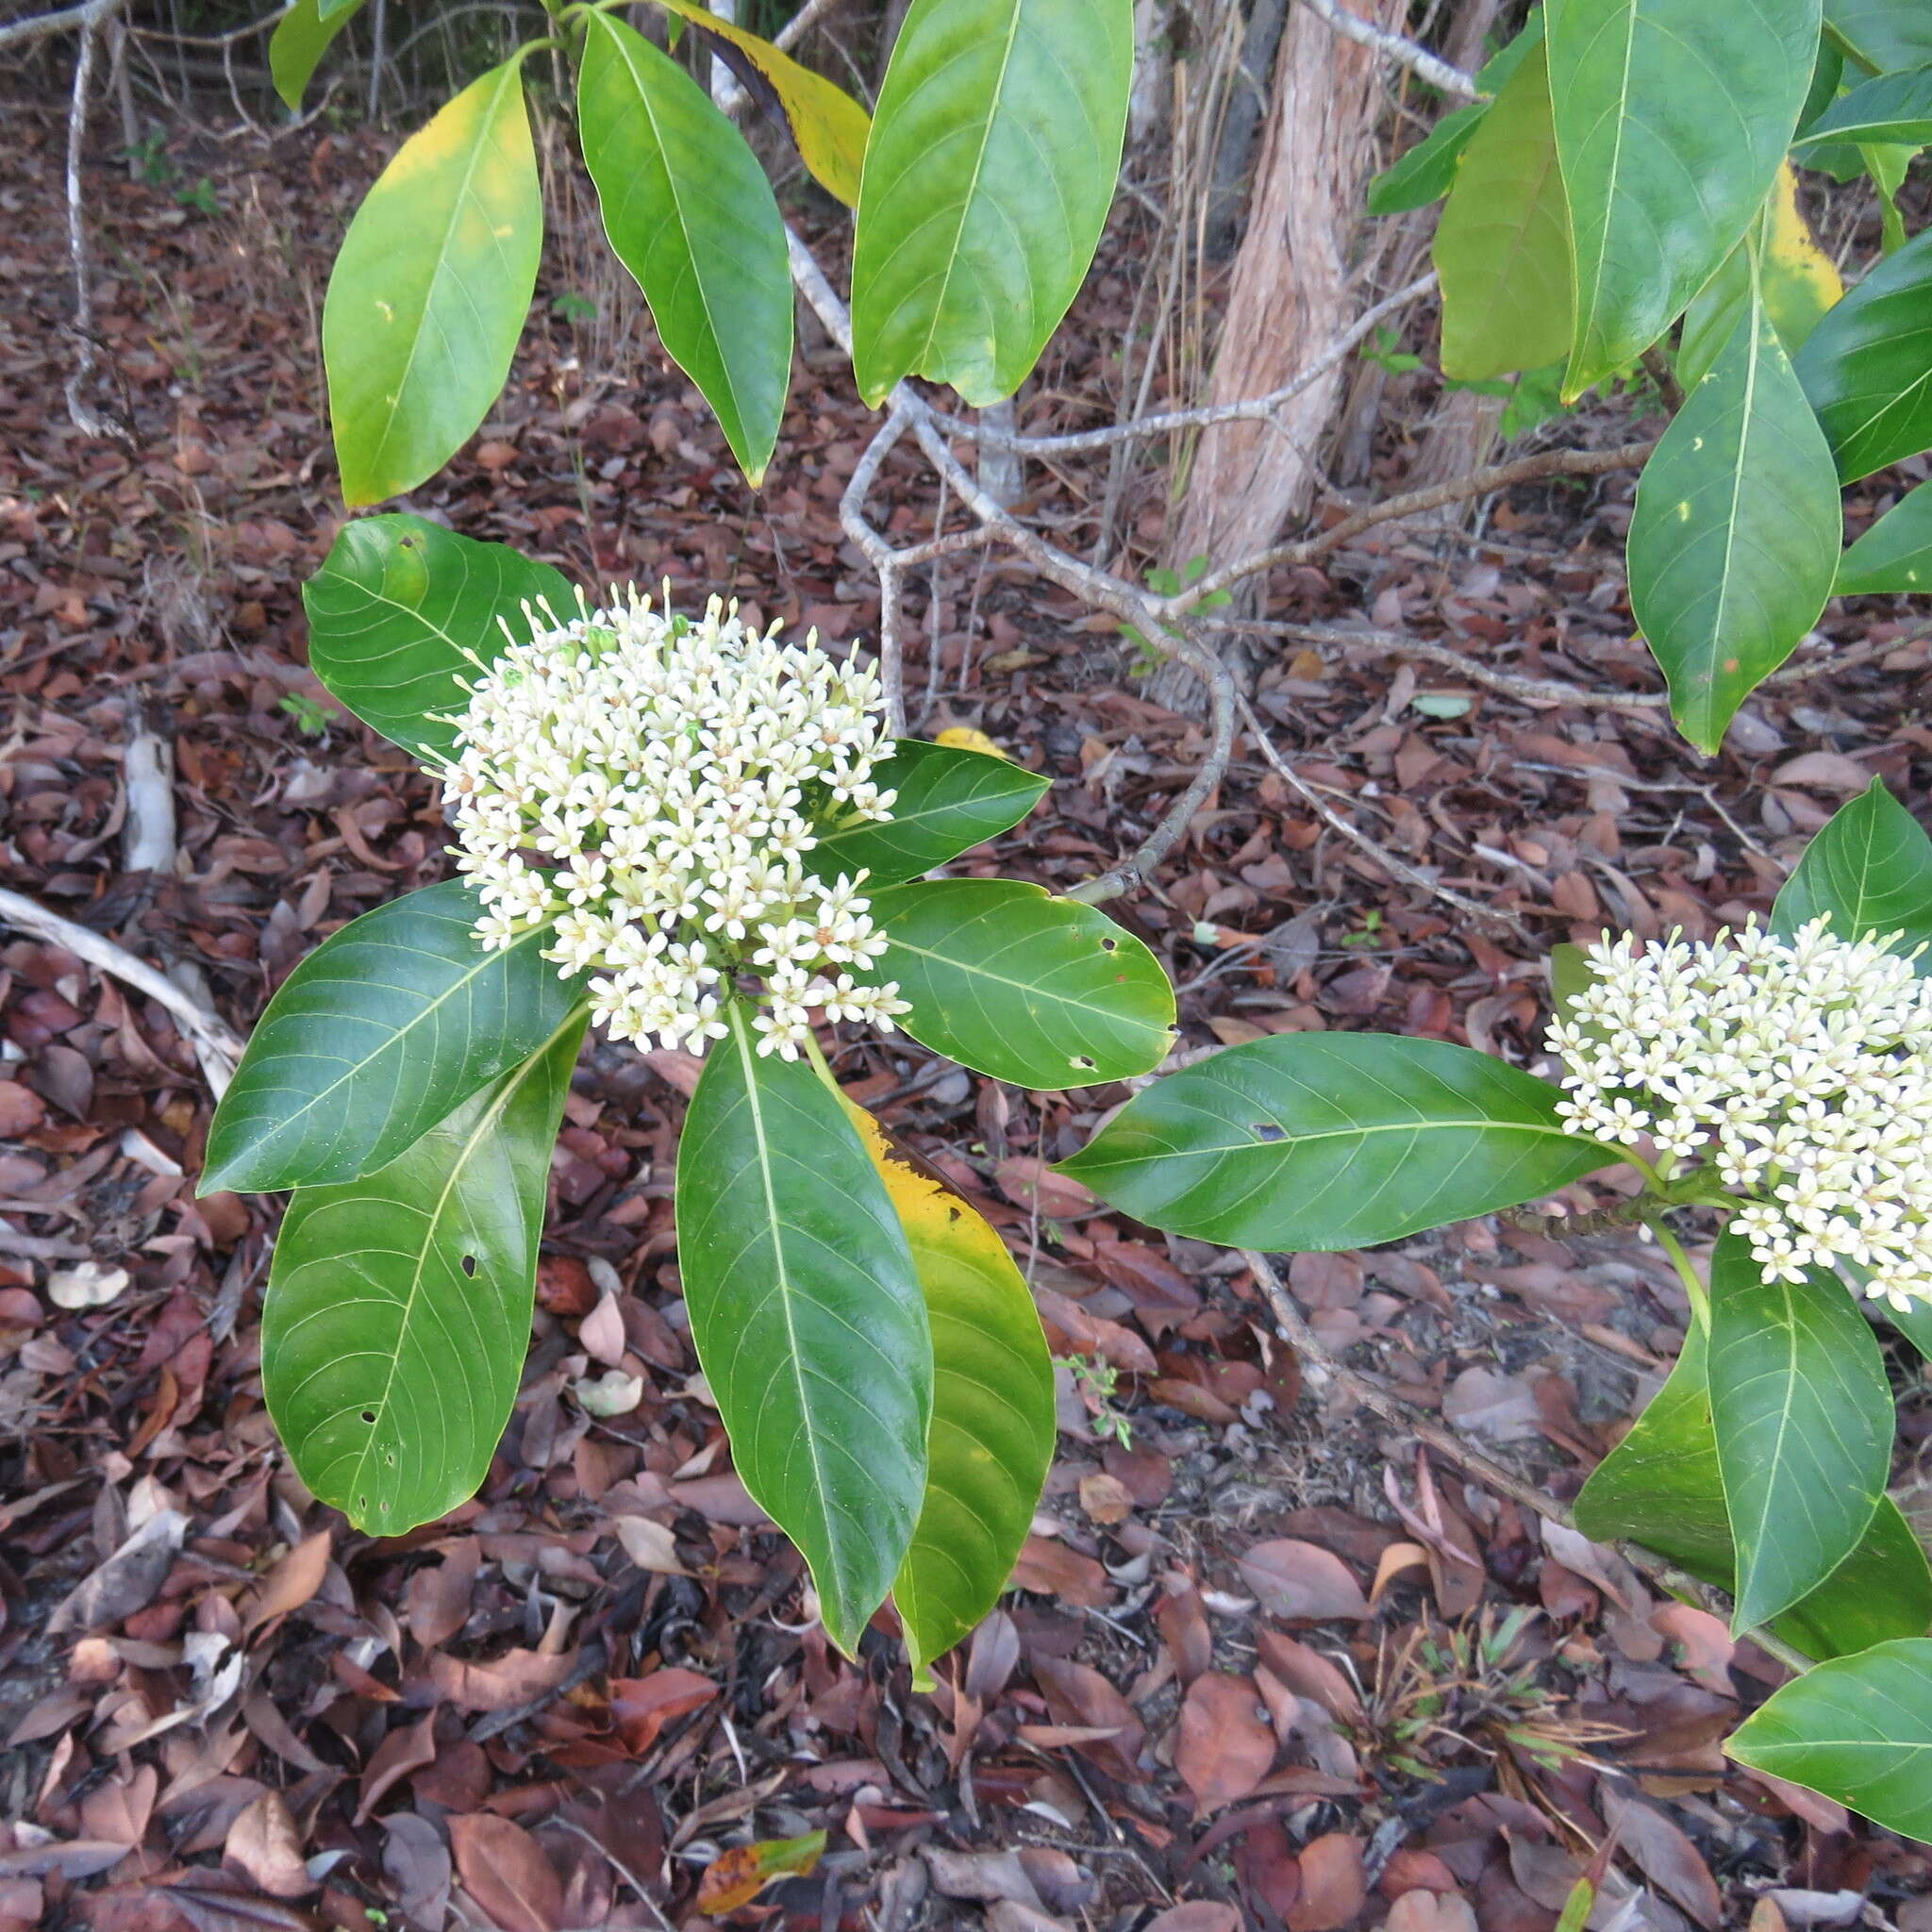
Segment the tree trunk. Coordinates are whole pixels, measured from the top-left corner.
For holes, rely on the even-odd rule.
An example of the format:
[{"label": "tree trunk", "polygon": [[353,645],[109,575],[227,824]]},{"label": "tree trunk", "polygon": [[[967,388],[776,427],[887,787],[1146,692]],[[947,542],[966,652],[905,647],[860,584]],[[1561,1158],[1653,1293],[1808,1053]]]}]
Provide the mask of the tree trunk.
[{"label": "tree trunk", "polygon": [[[1245,236],[1236,255],[1208,400],[1219,403],[1258,396],[1280,387],[1347,325],[1358,305],[1348,286],[1350,246],[1358,225],[1383,93],[1377,56],[1337,35],[1310,11],[1295,7],[1283,28]],[[1176,570],[1203,555],[1218,567],[1266,547],[1312,507],[1318,477],[1314,458],[1327,431],[1347,378],[1338,367],[1284,406],[1273,425],[1245,421],[1214,425],[1203,433],[1167,553]],[[1154,681],[1157,701],[1198,708],[1197,682],[1169,666]],[[1406,19],[1405,0],[1354,0],[1355,11],[1391,28]],[[1259,584],[1254,583],[1248,608],[1258,608]]]}]

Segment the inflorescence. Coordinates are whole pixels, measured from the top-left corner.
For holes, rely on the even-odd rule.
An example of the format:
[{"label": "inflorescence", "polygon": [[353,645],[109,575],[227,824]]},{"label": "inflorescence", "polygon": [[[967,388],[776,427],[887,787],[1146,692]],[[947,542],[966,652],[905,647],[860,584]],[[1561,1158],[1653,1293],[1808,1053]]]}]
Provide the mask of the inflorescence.
[{"label": "inflorescence", "polygon": [[458,725],[458,757],[441,772],[458,870],[473,878],[486,909],[475,931],[482,945],[498,950],[549,922],[554,941],[542,951],[565,977],[588,974],[591,1015],[615,1037],[700,1052],[726,1032],[721,1007],[746,975],[762,981],[753,1014],[758,1051],[793,1058],[808,1040],[812,1009],[891,1031],[893,1015],[909,1010],[894,985],[858,983],[888,944],[872,921],[863,871],[823,882],[805,864],[828,823],[889,817],[894,794],[874,782],[874,768],[892,756],[880,683],[868,668],[835,662],[810,635],[802,646],[750,630],[717,598],[695,623],[657,608],[631,590],[566,620],[526,608],[534,634],[480,669]]},{"label": "inflorescence", "polygon": [[1904,1310],[1932,1298],[1932,980],[1917,976],[1912,958],[1889,949],[1899,938],[1844,941],[1819,918],[1787,940],[1753,924],[1712,943],[1644,943],[1627,935],[1587,949],[1591,979],[1550,1029],[1549,1043],[1566,1065],[1558,1111],[1574,1131],[1624,1147],[1651,1141],[1668,1175],[1691,1159],[1707,1159],[1725,1195],[1740,1204],[1733,1222],[1769,1278],[1796,1281],[1807,1269],[1848,1262],[1867,1276],[1866,1292]]}]

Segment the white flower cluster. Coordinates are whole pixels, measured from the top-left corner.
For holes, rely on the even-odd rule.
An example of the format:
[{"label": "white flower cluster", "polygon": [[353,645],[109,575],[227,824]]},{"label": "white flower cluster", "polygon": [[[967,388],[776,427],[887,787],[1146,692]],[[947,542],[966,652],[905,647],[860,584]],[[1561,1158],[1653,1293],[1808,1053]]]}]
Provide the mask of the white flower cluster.
[{"label": "white flower cluster", "polygon": [[886,950],[862,893],[865,873],[823,884],[803,866],[824,818],[887,818],[895,795],[874,781],[874,766],[891,756],[881,686],[869,669],[834,662],[810,636],[802,647],[751,631],[716,598],[698,623],[671,615],[630,591],[567,620],[525,607],[535,634],[481,669],[458,724],[458,757],[441,772],[458,870],[472,876],[487,910],[475,931],[485,947],[504,948],[538,924],[554,921],[554,941],[542,953],[566,976],[588,973],[592,1016],[615,1037],[702,1051],[726,1031],[720,1007],[743,974],[763,981],[754,1017],[760,1051],[794,1059],[808,1037],[811,1009],[892,1030],[892,1016],[909,1009],[893,985],[859,985],[854,976]]},{"label": "white flower cluster", "polygon": [[1753,924],[1712,944],[1646,944],[1627,936],[1588,949],[1592,981],[1550,1030],[1549,1043],[1566,1064],[1560,1112],[1577,1132],[1625,1146],[1648,1136],[1670,1169],[1703,1156],[1725,1192],[1744,1202],[1733,1223],[1771,1279],[1797,1280],[1803,1269],[1846,1261],[1870,1274],[1865,1291],[1903,1310],[1932,1298],[1932,984],[1882,940],[1843,941],[1820,918],[1787,941]]}]

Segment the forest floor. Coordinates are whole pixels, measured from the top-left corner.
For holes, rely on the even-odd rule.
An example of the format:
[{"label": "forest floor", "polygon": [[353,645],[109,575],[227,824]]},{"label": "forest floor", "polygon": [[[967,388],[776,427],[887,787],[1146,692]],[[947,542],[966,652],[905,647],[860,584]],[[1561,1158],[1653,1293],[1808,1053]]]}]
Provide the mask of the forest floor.
[{"label": "forest floor", "polygon": [[[1118,1932],[1547,1932],[1595,1844],[1616,1839],[1594,1926],[1932,1926],[1932,1855],[1724,1760],[1719,1740],[1781,1675],[1707,1611],[1662,1600],[1618,1557],[1559,1533],[1356,1411],[1276,1337],[1239,1257],[1127,1224],[1045,1167],[1082,1142],[1122,1091],[1023,1095],[876,1039],[842,1050],[841,1074],[1008,1234],[1062,1357],[1061,1453],[1010,1596],[924,1697],[882,1631],[848,1664],[800,1609],[800,1565],[739,1485],[686,1339],[671,1222],[670,1166],[691,1063],[591,1044],[567,1107],[529,1374],[483,1493],[437,1525],[373,1541],[307,1495],[279,1454],[259,1396],[258,1314],[278,1201],[192,1194],[210,1100],[164,1011],[41,942],[0,939],[0,1928],[658,1927],[1104,1927]],[[208,148],[89,174],[105,387],[135,443],[82,439],[62,406],[72,349],[57,129],[10,102],[0,234],[0,864],[5,883],[184,976],[243,1030],[299,955],[340,923],[445,871],[430,783],[330,704],[308,672],[299,591],[341,521],[319,396],[316,325],[328,254],[379,145],[311,130],[263,152]],[[1766,906],[1805,837],[1875,774],[1916,800],[1932,767],[1925,641],[1890,603],[1868,599],[1831,640],[1856,662],[1761,691],[1715,761],[1690,752],[1657,708],[1532,705],[1374,645],[1272,657],[1256,702],[1302,779],[1416,867],[1493,909],[1484,927],[1333,834],[1247,742],[1155,885],[1115,908],[1170,967],[1189,1046],[1305,1028],[1387,1028],[1536,1058],[1550,944],[1614,926],[1704,935]],[[803,356],[776,461],[753,497],[688,383],[634,335],[635,307],[563,222],[510,389],[484,433],[411,507],[595,579],[618,574],[863,639],[878,607],[836,508],[869,426],[832,358]],[[1368,1254],[1295,1257],[1289,1279],[1323,1342],[1567,1498],[1660,1381],[1687,1321],[1668,1270],[1627,1236],[1562,1243],[1488,1221]],[[1126,641],[1015,567],[958,559],[909,588],[914,727],[974,726],[1056,784],[998,853],[1000,870],[1062,887],[1107,866],[1155,820],[1202,750],[1198,727],[1147,700]],[[1526,676],[1654,692],[1621,578],[1630,479],[1530,487],[1489,507],[1483,539],[1391,525],[1272,587],[1268,617],[1408,630]],[[1021,413],[1041,428],[1111,420],[1100,344],[1124,327],[1146,239],[1130,208]],[[124,871],[125,749],[145,732],[172,749],[178,858],[159,872]],[[1368,487],[1399,488],[1430,392],[1426,373],[1390,378]],[[1077,466],[1030,472],[1033,513],[1088,543],[1106,477]],[[824,1857],[741,1905],[742,1847],[819,1831]],[[643,1378],[634,1412],[595,1421],[569,1391],[605,1365]],[[1158,551],[1166,475],[1130,477],[1124,528]],[[1907,1455],[1932,1438],[1924,1380],[1898,1362]],[[931,507],[894,459],[895,527],[916,533]],[[1544,436],[1614,441],[1609,408]]]}]

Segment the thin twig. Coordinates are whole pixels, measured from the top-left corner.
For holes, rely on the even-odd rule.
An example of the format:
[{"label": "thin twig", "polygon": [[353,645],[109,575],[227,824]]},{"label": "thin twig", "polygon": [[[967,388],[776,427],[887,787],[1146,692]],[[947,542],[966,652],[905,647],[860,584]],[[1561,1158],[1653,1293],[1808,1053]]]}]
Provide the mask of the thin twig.
[{"label": "thin twig", "polygon": [[1560,475],[1595,475],[1641,466],[1655,447],[1656,439],[1645,439],[1604,450],[1552,450],[1480,468],[1462,476],[1366,506],[1332,527],[1307,538],[1277,545],[1212,572],[1159,604],[1160,615],[1170,620],[1198,606],[1204,598],[1246,577],[1278,566],[1297,566],[1319,560],[1366,529],[1526,482]]},{"label": "thin twig", "polygon": [[1282,756],[1244,697],[1237,701],[1251,736],[1270,766],[1325,824],[1367,853],[1392,876],[1448,904],[1477,921],[1502,926],[1527,946],[1535,947],[1537,941],[1514,915],[1486,906],[1432,877],[1397,855],[1329,806]]},{"label": "thin twig", "polygon": [[1437,276],[1428,273],[1369,308],[1288,383],[1261,397],[1137,417],[1099,429],[1055,434],[1009,433],[935,409],[934,418],[953,436],[1036,456],[1081,452],[1230,421],[1271,419],[1284,403],[1298,395],[1331,370],[1383,321],[1437,287]]},{"label": "thin twig", "polygon": [[[1441,1454],[1491,1489],[1547,1521],[1580,1535],[1568,1508],[1449,1427],[1417,1409],[1381,1383],[1342,1363],[1302,1315],[1267,1257],[1243,1248],[1241,1256],[1251,1269],[1278,1328],[1305,1363],[1314,1366],[1367,1408]],[[1638,1571],[1671,1593],[1685,1596],[1707,1609],[1729,1603],[1724,1594],[1643,1546],[1623,1541],[1612,1545]],[[1772,1657],[1800,1675],[1815,1661],[1763,1629],[1753,1631],[1750,1640]]]},{"label": "thin twig", "polygon": [[120,4],[122,0],[86,0],[83,4],[0,25],[0,49],[75,27],[90,30],[100,25]]},{"label": "thin twig", "polygon": [[193,1047],[208,1084],[217,1098],[224,1092],[242,1052],[242,1041],[220,1016],[145,962],[108,938],[10,891],[0,888],[0,923],[75,954],[88,964],[135,989],[169,1010]]},{"label": "thin twig", "polygon": [[93,410],[81,394],[93,374],[98,358],[93,318],[92,272],[83,208],[82,164],[95,54],[100,27],[119,7],[122,0],[91,0],[73,13],[79,28],[70,103],[65,167],[69,256],[75,289],[75,309],[72,329],[76,344],[75,363],[64,388],[70,418],[83,436],[133,441],[125,428]]},{"label": "thin twig", "polygon": [[1336,33],[1369,48],[1405,67],[1440,91],[1464,100],[1475,99],[1478,92],[1473,78],[1456,66],[1401,35],[1375,26],[1351,13],[1337,0],[1302,0],[1308,8]]}]

